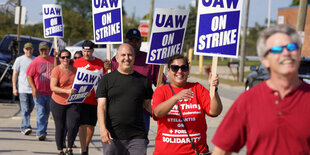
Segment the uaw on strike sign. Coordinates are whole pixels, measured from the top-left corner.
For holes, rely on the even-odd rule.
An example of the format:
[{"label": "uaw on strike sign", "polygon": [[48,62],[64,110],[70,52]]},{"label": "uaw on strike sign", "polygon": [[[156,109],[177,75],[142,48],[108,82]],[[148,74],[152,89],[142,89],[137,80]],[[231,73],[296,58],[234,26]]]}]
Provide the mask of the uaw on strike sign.
[{"label": "uaw on strike sign", "polygon": [[195,55],[207,55],[211,56],[232,57],[238,57],[239,34],[241,19],[242,0],[198,0],[198,12],[196,28],[196,32],[194,52]]},{"label": "uaw on strike sign", "polygon": [[123,42],[122,38],[122,0],[92,0],[93,25],[94,31],[94,40],[96,44],[118,44]]},{"label": "uaw on strike sign", "polygon": [[60,5],[50,4],[44,4],[43,6],[42,4],[43,20],[44,34],[44,38],[57,37],[62,37],[64,36],[62,14],[62,9]]},{"label": "uaw on strike sign", "polygon": [[150,44],[150,49],[147,55],[146,63],[151,64],[166,64],[168,59],[174,55],[181,53],[186,28],[189,14],[189,10],[166,9],[156,8],[155,11]]}]

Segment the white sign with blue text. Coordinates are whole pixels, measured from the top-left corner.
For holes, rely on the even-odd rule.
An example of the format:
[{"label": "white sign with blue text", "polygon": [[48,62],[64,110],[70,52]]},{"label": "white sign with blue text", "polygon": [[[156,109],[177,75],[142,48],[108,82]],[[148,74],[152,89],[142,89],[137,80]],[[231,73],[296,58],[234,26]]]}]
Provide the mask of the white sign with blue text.
[{"label": "white sign with blue text", "polygon": [[101,70],[91,71],[84,68],[78,68],[76,74],[72,88],[76,89],[78,91],[74,94],[72,94],[68,97],[67,102],[68,103],[83,103],[83,102],[87,96],[92,90],[94,87],[94,91],[96,91],[96,89],[102,76],[102,68]]},{"label": "white sign with blue text", "polygon": [[62,15],[62,9],[60,5],[50,4],[45,4],[43,5],[42,6],[43,18],[43,22],[44,38],[57,37],[63,37],[64,35],[64,29]]},{"label": "white sign with blue text", "polygon": [[174,55],[182,53],[182,48],[189,14],[189,10],[185,10],[169,9],[155,8],[154,19],[152,27],[151,39],[150,44],[150,49],[147,55],[146,64],[155,64],[159,65],[162,64],[166,64],[168,59]]},{"label": "white sign with blue text", "polygon": [[241,20],[241,12],[243,0],[198,0],[198,11],[196,27],[196,32],[194,50],[194,54],[197,55],[215,56],[224,57],[238,57],[238,52],[239,40]]},{"label": "white sign with blue text", "polygon": [[123,42],[122,25],[122,0],[92,0],[93,25],[94,39],[95,43],[98,44],[119,44]]}]

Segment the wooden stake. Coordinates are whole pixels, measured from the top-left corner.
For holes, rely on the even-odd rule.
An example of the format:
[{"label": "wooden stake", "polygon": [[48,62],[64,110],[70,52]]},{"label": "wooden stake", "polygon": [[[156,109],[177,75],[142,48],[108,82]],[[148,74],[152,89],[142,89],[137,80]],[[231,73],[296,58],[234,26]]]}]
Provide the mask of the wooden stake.
[{"label": "wooden stake", "polygon": [[[107,49],[107,60],[111,60],[111,44],[108,44],[106,45]],[[106,72],[110,73],[111,71],[111,69],[110,69]]]},{"label": "wooden stake", "polygon": [[57,57],[59,50],[58,52],[57,38],[58,37],[54,37],[54,54],[53,52],[54,56],[54,66],[55,68],[58,64],[57,65],[57,61],[58,55]]},{"label": "wooden stake", "polygon": [[203,55],[199,55],[199,73],[202,74],[203,70]]},{"label": "wooden stake", "polygon": [[192,62],[193,48],[190,48],[188,52],[189,68],[190,71],[192,63]]},{"label": "wooden stake", "polygon": [[[211,71],[212,75],[211,79],[214,79],[216,77],[217,71],[218,58],[217,56],[213,56],[212,61],[212,66]],[[211,101],[215,96],[215,87],[210,84],[210,93]]]},{"label": "wooden stake", "polygon": [[156,87],[160,86],[160,85],[162,82],[163,73],[164,65],[160,65],[159,73],[158,74],[157,83]]}]

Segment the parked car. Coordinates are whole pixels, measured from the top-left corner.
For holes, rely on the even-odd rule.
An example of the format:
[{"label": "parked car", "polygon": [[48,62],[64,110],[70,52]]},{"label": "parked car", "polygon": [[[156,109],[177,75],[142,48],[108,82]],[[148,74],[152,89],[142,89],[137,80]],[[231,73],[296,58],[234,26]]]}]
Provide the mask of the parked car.
[{"label": "parked car", "polygon": [[[95,46],[93,56],[94,56],[101,59],[103,61],[105,61],[107,58],[107,53],[106,44],[95,44]],[[74,54],[77,51],[81,51],[82,49],[82,45],[84,41],[83,39],[82,41],[81,41],[77,43],[72,46],[66,46],[66,49],[70,51],[72,56],[72,59]],[[115,55],[117,51],[114,47],[115,46],[111,45],[111,58]],[[92,41],[94,42],[93,39]]]},{"label": "parked car", "polygon": [[[8,34],[4,36],[0,42],[0,90],[1,88],[0,94],[5,95],[11,96],[12,94],[12,71],[12,63],[13,53],[10,51],[9,46],[12,45],[12,41],[17,39],[17,35],[15,34]],[[15,56],[17,57],[24,54],[23,49],[24,44],[30,41],[33,45],[34,50],[33,53],[34,57],[39,55],[38,47],[40,42],[45,41],[51,46],[52,45],[52,41],[40,38],[28,36],[21,35],[20,38],[21,42],[20,43],[19,55]],[[2,81],[1,79],[2,75],[3,77]]]},{"label": "parked car", "polygon": [[[269,73],[266,71],[262,64],[261,63],[258,67],[256,66],[251,66],[250,68],[253,72],[250,73],[247,78],[245,85],[245,90],[248,90],[253,87],[257,85],[270,77]],[[308,83],[310,83],[310,57],[302,57],[301,60],[299,70],[299,77]]]}]

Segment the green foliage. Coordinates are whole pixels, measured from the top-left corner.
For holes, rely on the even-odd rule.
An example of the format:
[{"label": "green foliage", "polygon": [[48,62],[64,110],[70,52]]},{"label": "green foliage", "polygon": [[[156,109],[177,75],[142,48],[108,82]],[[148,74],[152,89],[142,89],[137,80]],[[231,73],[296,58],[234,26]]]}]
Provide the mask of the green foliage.
[{"label": "green foliage", "polygon": [[195,41],[196,25],[197,11],[196,7],[192,6],[190,6],[190,10],[188,22],[187,26],[186,31],[184,42],[184,47],[188,47],[192,48],[194,45]]},{"label": "green foliage", "polygon": [[[293,0],[291,4],[289,5],[292,6],[299,5],[300,4],[300,0]],[[308,1],[308,4],[310,4],[310,1]]]},{"label": "green foliage", "polygon": [[1,12],[0,10],[0,37],[2,38],[8,33],[17,33],[17,26],[18,25],[14,24],[14,15],[12,13],[5,11],[7,12]]}]

